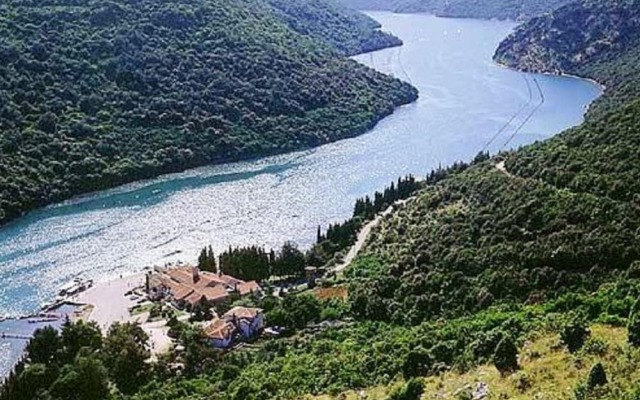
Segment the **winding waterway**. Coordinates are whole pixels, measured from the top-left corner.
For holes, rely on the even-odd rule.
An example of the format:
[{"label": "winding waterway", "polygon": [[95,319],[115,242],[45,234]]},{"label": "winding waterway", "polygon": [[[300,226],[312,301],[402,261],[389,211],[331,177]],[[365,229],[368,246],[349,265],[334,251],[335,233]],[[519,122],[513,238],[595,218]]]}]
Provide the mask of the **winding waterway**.
[{"label": "winding waterway", "polygon": [[[529,75],[498,67],[491,59],[496,46],[516,25],[508,22],[444,19],[426,15],[404,15],[376,12],[370,14],[405,42],[405,46],[356,57],[358,61],[412,83],[420,90],[420,99],[415,103],[401,108],[365,135],[311,150],[255,161],[207,167],[127,186],[77,199],[34,212],[0,230],[0,315],[21,315],[36,311],[41,303],[54,297],[58,286],[77,276],[99,280],[137,271],[146,266],[177,260],[193,261],[202,245],[211,244],[218,251],[230,245],[256,244],[274,247],[289,239],[307,247],[314,239],[317,226],[342,220],[351,214],[354,199],[379,189],[399,176],[410,173],[421,175],[438,166],[471,158],[487,145],[492,152],[544,139],[581,122],[586,106],[600,94],[600,89],[590,82],[571,78]],[[0,341],[0,376],[22,349],[16,341]],[[17,329],[14,322],[0,324],[0,330]]]}]

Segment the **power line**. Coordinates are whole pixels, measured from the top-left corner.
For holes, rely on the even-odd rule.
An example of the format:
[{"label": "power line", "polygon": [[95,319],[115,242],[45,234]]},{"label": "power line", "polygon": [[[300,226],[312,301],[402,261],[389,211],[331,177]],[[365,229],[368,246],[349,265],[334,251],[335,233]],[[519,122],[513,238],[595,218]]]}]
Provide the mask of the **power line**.
[{"label": "power line", "polygon": [[501,148],[501,151],[505,149],[507,146],[514,138],[520,131],[529,121],[540,108],[544,105],[545,101],[545,97],[543,92],[539,84],[537,78],[533,77],[534,82],[537,88],[540,95],[540,101],[538,104],[518,127]]},{"label": "power line", "polygon": [[522,75],[522,76],[526,84],[528,92],[528,101],[521,106],[516,112],[497,132],[485,145],[482,150],[484,153],[487,149],[498,137],[501,134],[506,130],[522,111],[523,111],[530,105],[533,100],[533,94],[530,83],[525,74]]},{"label": "power line", "polygon": [[405,69],[402,63],[401,58],[402,48],[405,46],[400,46],[397,55],[398,64],[401,70],[407,79],[407,82],[413,85],[412,79],[411,78]]}]

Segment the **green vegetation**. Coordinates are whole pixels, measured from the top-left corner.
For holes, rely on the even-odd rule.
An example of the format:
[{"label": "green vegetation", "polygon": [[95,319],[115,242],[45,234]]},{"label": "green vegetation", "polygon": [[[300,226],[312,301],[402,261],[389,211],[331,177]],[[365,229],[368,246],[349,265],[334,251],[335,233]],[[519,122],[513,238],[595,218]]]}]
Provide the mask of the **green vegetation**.
[{"label": "green vegetation", "polygon": [[517,361],[518,351],[516,345],[510,337],[506,336],[496,345],[496,349],[493,358],[494,365],[499,372],[504,375],[514,372],[518,369],[518,359]]},{"label": "green vegetation", "polygon": [[290,27],[300,34],[309,35],[320,40],[327,42],[344,54],[351,55],[378,50],[383,48],[402,45],[402,41],[396,37],[380,31],[381,27],[379,23],[363,14],[343,7],[332,1],[320,1],[298,0],[294,1],[282,0],[268,0]]},{"label": "green vegetation", "polygon": [[523,20],[546,13],[571,2],[571,0],[341,0],[343,4],[355,9],[364,10],[385,10],[404,13],[421,12],[428,12],[442,17],[475,18],[490,19],[495,18],[505,20]]},{"label": "green vegetation", "polygon": [[0,5],[0,203],[0,224],[29,210],[80,193],[206,164],[266,155],[318,145],[363,133],[398,106],[415,100],[418,91],[408,85],[346,59],[344,55],[398,43],[396,39],[376,31],[374,22],[346,11],[322,1],[295,0],[289,8],[283,2],[262,0],[183,0],[159,4],[153,0],[120,0],[107,2],[94,0],[9,0]]},{"label": "green vegetation", "polygon": [[[556,10],[552,13],[531,20],[521,26],[501,44],[497,52],[497,59],[507,65],[530,71],[555,72],[574,72],[581,67],[597,68],[597,61],[613,60],[628,52],[638,38],[640,31],[640,10],[634,0],[608,0],[600,1],[580,0],[569,4]],[[624,74],[616,74],[618,79],[625,78]]]},{"label": "green vegetation", "polygon": [[21,362],[7,379],[0,390],[0,399],[31,400],[35,399],[70,400],[107,399],[113,391],[112,385],[122,393],[133,393],[150,377],[150,366],[146,361],[149,356],[147,348],[147,336],[138,326],[129,324],[116,324],[112,326],[104,339],[96,324],[79,322],[75,323],[67,321],[59,333],[54,329],[49,327],[38,330],[28,345],[25,361]]},{"label": "green vegetation", "polygon": [[[131,389],[127,371],[113,367],[137,363],[144,354],[133,328],[120,329],[106,337],[102,352],[111,385],[110,397],[125,393],[124,398],[140,400],[179,399],[252,399],[297,398],[306,394],[330,393],[335,395],[345,390],[390,384],[403,376],[411,383],[394,392],[410,395],[423,379],[410,379],[412,369],[419,376],[471,371],[478,366],[495,362],[499,354],[513,369],[513,347],[505,344],[507,338],[520,347],[523,361],[519,365],[523,371],[535,356],[526,343],[537,335],[552,335],[558,343],[563,328],[573,312],[584,315],[586,322],[617,321],[616,325],[624,325],[625,317],[640,294],[639,281],[625,279],[594,294],[577,295],[569,294],[555,301],[542,305],[495,307],[471,315],[445,320],[426,321],[412,326],[370,321],[346,322],[349,315],[348,304],[333,300],[320,301],[309,295],[289,296],[282,300],[269,296],[257,304],[265,309],[267,321],[276,321],[287,328],[287,338],[267,339],[244,350],[226,353],[214,352],[198,331],[174,320],[174,334],[186,350],[179,355],[170,355],[149,368],[142,367],[134,381],[145,385],[136,390],[136,394],[126,396]],[[590,360],[612,352],[625,353],[624,360],[636,360],[640,353],[631,346],[626,345],[626,336],[623,331],[621,348],[608,349],[597,334],[573,357]],[[115,363],[107,342],[132,350],[118,353]],[[185,368],[180,376],[170,371],[170,364],[181,361]],[[339,308],[338,320],[323,317],[329,308]],[[611,376],[620,376],[624,370],[617,367],[606,371]],[[20,379],[15,376],[5,388],[19,387]],[[628,385],[634,375],[616,380],[617,384]],[[581,367],[574,361],[567,361],[571,368],[588,368],[596,363]],[[0,394],[1,400],[18,398],[7,394]],[[567,353],[562,345],[549,346]],[[48,361],[50,352],[40,352]],[[581,374],[587,382],[588,369]]]}]

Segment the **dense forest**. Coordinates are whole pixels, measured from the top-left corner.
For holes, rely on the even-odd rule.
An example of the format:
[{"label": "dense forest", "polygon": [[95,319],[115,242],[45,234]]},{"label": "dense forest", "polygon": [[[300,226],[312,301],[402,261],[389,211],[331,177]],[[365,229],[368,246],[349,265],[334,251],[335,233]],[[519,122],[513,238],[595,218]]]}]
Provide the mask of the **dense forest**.
[{"label": "dense forest", "polygon": [[337,2],[329,1],[308,1],[267,0],[278,11],[278,15],[293,29],[300,34],[308,35],[326,42],[344,54],[351,55],[378,50],[382,48],[402,45],[402,41],[396,37],[381,31],[381,26],[378,22],[363,14],[341,6]]},{"label": "dense forest", "polygon": [[563,5],[568,4],[572,0],[341,0],[343,4],[355,9],[364,10],[385,10],[403,13],[426,12],[444,17],[467,18],[477,18],[490,19],[495,18],[503,20],[524,20],[547,13]]},{"label": "dense forest", "polygon": [[346,58],[347,54],[398,44],[398,40],[379,31],[375,22],[324,1],[297,0],[288,4],[274,0],[182,0],[175,2],[119,0],[106,2],[91,0],[11,0],[0,4],[0,224],[31,209],[81,193],[200,165],[266,155],[326,143],[363,133],[399,105],[414,101],[418,92],[409,85],[376,72]]},{"label": "dense forest", "polygon": [[[496,54],[497,59],[511,66],[526,69],[534,68],[530,62],[533,49],[546,46],[549,57],[534,67],[548,72],[560,68],[562,72],[589,77],[605,85],[607,93],[591,107],[586,123],[546,142],[530,146],[506,160],[508,168],[524,177],[540,179],[557,187],[600,196],[605,196],[637,207],[640,201],[638,197],[640,172],[635,161],[640,155],[640,66],[638,62],[640,55],[640,9],[637,2],[624,1],[593,2],[578,3],[563,8],[554,13],[554,22],[531,21],[503,43]],[[577,38],[574,34],[582,26],[594,26],[594,32]],[[586,21],[582,24],[574,22],[577,11]],[[559,33],[559,26],[566,26],[565,34],[553,40]],[[570,51],[568,57],[557,55],[564,51]],[[523,35],[530,38],[522,42],[517,39]],[[574,43],[571,51],[566,48],[569,42]],[[589,54],[584,61],[580,61],[585,54]],[[621,22],[613,25],[612,20]]]}]

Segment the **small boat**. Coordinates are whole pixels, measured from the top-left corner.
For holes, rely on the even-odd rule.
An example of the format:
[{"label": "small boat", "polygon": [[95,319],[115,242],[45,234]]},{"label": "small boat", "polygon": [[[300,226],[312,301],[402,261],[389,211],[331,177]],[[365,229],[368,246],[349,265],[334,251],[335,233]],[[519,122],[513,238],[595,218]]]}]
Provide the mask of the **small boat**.
[{"label": "small boat", "polygon": [[69,296],[72,296],[84,291],[93,286],[93,280],[84,280],[80,278],[74,278],[73,280],[67,283],[61,287],[57,296],[65,298]]}]

